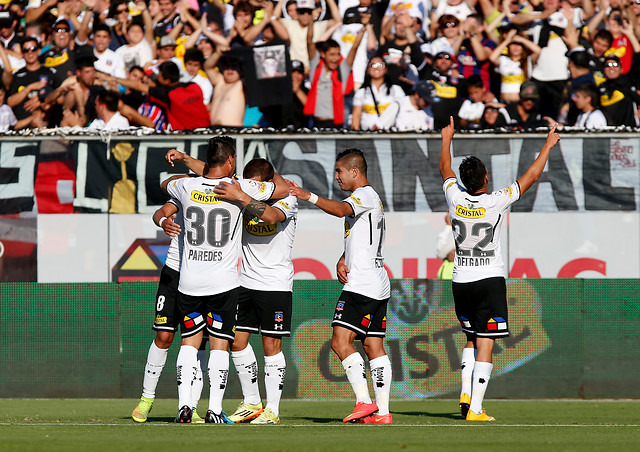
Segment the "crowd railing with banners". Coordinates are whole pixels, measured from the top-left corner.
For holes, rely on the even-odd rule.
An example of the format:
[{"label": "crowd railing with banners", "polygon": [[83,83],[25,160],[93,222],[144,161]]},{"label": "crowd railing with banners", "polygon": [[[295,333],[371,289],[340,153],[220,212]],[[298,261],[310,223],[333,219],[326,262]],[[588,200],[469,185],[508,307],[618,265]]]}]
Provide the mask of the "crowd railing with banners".
[{"label": "crowd railing with banners", "polygon": [[[151,213],[167,200],[159,184],[169,176],[187,171],[179,164],[171,168],[163,157],[171,147],[204,160],[209,134],[144,135],[137,132],[128,134],[49,136],[0,136],[0,281],[29,282],[103,282],[156,279],[168,246],[168,239],[151,221]],[[531,277],[640,278],[640,136],[628,132],[595,134],[561,133],[561,142],[554,148],[542,177],[511,209],[502,234],[504,260],[510,277]],[[367,158],[369,179],[383,201],[387,222],[386,267],[392,278],[434,278],[441,263],[435,256],[435,243],[444,223],[445,202],[438,165],[441,142],[439,134],[289,134],[249,133],[236,135],[239,169],[251,158],[264,157],[272,161],[279,173],[321,196],[339,200],[346,196],[334,181],[333,172],[336,154],[349,146],[364,149]],[[456,170],[464,155],[478,155],[488,167],[490,191],[510,185],[532,163],[545,140],[546,132],[515,134],[457,134],[453,141],[453,166]],[[342,251],[342,222],[319,211],[307,202],[301,202],[293,253],[296,279],[332,279],[336,262]]]},{"label": "crowd railing with banners", "polygon": [[[0,375],[0,397],[139,397],[147,352],[155,334],[151,329],[156,284],[152,282],[78,284],[4,283],[0,292],[0,308],[3,330],[0,340],[4,372]],[[640,398],[638,347],[640,335],[639,279],[508,279],[507,284],[511,336],[496,341],[492,382],[486,395],[490,398]],[[392,281],[392,295],[388,306],[386,347],[392,366],[391,397],[400,399],[441,397],[456,398],[459,393],[460,350],[466,341],[454,314],[450,281],[405,279]],[[296,281],[294,285],[292,336],[283,340],[283,350],[288,364],[283,397],[314,399],[351,399],[353,395],[341,365],[330,349],[331,328],[330,323],[340,289],[338,281]],[[176,398],[175,362],[178,346],[173,346],[158,387],[157,398]],[[230,378],[225,397],[237,399],[241,396],[237,378]],[[252,340],[257,351],[262,349],[255,334]],[[259,352],[259,368],[263,369],[262,356]]]}]

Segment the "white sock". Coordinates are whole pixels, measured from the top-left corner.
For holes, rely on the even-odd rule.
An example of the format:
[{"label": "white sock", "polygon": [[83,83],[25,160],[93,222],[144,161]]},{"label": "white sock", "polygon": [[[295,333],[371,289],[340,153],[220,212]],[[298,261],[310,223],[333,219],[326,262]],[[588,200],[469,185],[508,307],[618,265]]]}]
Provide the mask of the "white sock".
[{"label": "white sock", "polygon": [[244,403],[255,405],[261,402],[258,384],[258,366],[256,356],[250,343],[245,349],[238,351],[232,351],[231,355],[240,383],[244,400]]},{"label": "white sock", "polygon": [[276,416],[279,416],[279,403],[281,398],[286,371],[286,363],[284,354],[281,352],[273,356],[264,356],[265,368],[264,366],[265,374],[266,402],[266,408],[270,408],[274,412]]},{"label": "white sock", "polygon": [[229,355],[227,351],[221,350],[211,350],[210,353],[208,367],[208,372],[210,384],[210,392],[209,409],[215,414],[220,414],[222,410],[222,401],[226,387],[229,368]]},{"label": "white sock", "polygon": [[464,348],[462,352],[461,363],[461,394],[468,394],[470,397],[472,393],[472,377],[474,369],[475,361],[476,350],[473,348]]},{"label": "white sock", "polygon": [[153,341],[149,349],[144,374],[142,396],[148,398],[155,398],[155,392],[168,355],[168,349],[162,349],[156,346],[155,341]]},{"label": "white sock", "polygon": [[471,402],[470,408],[474,413],[479,414],[482,412],[482,406],[484,397],[490,378],[493,366],[492,363],[476,361],[475,364],[473,374],[473,382]]},{"label": "white sock", "polygon": [[190,406],[195,411],[201,396],[204,384],[203,378],[205,373],[207,369],[207,350],[198,350],[197,355],[197,361],[198,365],[196,369],[196,374],[194,382],[192,386],[191,397],[192,402]]},{"label": "white sock", "polygon": [[182,345],[179,351],[176,364],[178,389],[179,408],[180,408],[186,405],[191,407],[191,393],[197,370],[197,348],[186,345]]},{"label": "white sock", "polygon": [[369,362],[373,384],[376,401],[378,408],[378,415],[384,415],[389,414],[389,409],[390,387],[392,376],[392,370],[390,361],[387,355],[384,355],[374,359]]},{"label": "white sock", "polygon": [[363,402],[368,404],[372,403],[369,393],[366,377],[364,361],[360,353],[356,352],[343,359],[342,364],[345,370],[348,380],[352,387],[356,397],[356,403]]}]

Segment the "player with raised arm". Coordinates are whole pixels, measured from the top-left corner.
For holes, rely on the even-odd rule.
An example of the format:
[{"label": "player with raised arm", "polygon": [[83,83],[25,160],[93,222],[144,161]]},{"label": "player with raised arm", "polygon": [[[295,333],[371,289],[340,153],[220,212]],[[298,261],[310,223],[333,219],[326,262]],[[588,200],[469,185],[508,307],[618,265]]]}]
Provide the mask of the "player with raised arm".
[{"label": "player with raised arm", "polygon": [[[229,418],[237,423],[252,420],[251,424],[280,424],[279,407],[286,371],[286,363],[282,348],[282,338],[290,336],[292,308],[292,294],[294,270],[291,255],[295,233],[298,206],[296,197],[290,195],[271,204],[276,215],[273,219],[265,215],[261,220],[250,212],[245,213],[242,243],[242,262],[240,274],[240,288],[235,337],[231,354],[241,384],[243,399],[235,412]],[[255,354],[249,340],[251,333],[261,333],[264,352],[265,372],[266,406],[263,410],[258,384],[258,366]],[[243,178],[259,181],[272,181],[275,174],[272,164],[264,159],[252,159],[243,169]],[[227,186],[225,195],[220,195],[223,199],[241,201],[248,196],[237,185]]]},{"label": "player with raised arm", "polygon": [[[389,409],[389,401],[391,378],[391,364],[383,346],[386,327],[386,309],[390,294],[389,278],[384,266],[385,222],[383,207],[379,196],[369,184],[367,177],[367,165],[363,152],[358,149],[347,149],[336,156],[335,178],[341,189],[353,193],[341,202],[317,196],[294,184],[290,192],[299,198],[310,202],[329,214],[345,218],[344,252],[337,265],[337,277],[344,287],[336,306],[332,322],[333,332],[331,346],[341,361],[356,396],[356,403],[353,412],[342,421],[387,424],[393,423]],[[361,340],[369,361],[375,394],[376,404],[371,400],[367,384],[364,360],[353,344],[356,338]]]},{"label": "player with raised arm", "polygon": [[[142,423],[146,421],[154,403],[157,385],[167,359],[168,351],[180,323],[180,316],[177,305],[177,295],[182,245],[181,232],[181,217],[176,217],[179,209],[177,200],[171,200],[155,211],[152,217],[154,223],[163,230],[171,239],[165,264],[162,269],[156,297],[155,310],[155,320],[152,328],[157,332],[148,352],[143,381],[143,387],[141,399],[132,413],[132,419],[136,422]],[[192,389],[192,401],[190,405],[193,411],[192,422],[197,423],[204,423],[204,419],[198,415],[196,409],[203,387],[203,367],[206,363],[205,348],[206,344],[204,339],[197,356],[198,362],[197,374]]]},{"label": "player with raised arm", "polygon": [[440,167],[456,248],[452,285],[456,314],[467,339],[462,355],[461,389],[460,406],[462,416],[468,421],[494,421],[493,417],[486,414],[483,408],[483,400],[493,367],[492,354],[495,339],[509,335],[507,308],[505,272],[500,247],[500,239],[502,224],[510,206],[522,196],[542,174],[551,150],[560,139],[556,131],[557,124],[550,130],[545,143],[536,159],[524,174],[512,185],[492,193],[487,192],[489,176],[482,161],[474,156],[466,157],[459,166],[460,180],[465,187],[460,186],[451,167],[451,144],[454,133],[454,120],[451,116],[450,124],[441,131],[442,141]]},{"label": "player with raised arm", "polygon": [[[205,423],[232,423],[222,410],[222,400],[226,386],[229,364],[228,351],[229,343],[233,341],[239,282],[237,270],[238,254],[238,242],[241,231],[240,223],[242,210],[246,208],[259,218],[273,213],[270,206],[260,201],[275,196],[285,196],[289,188],[287,184],[232,179],[236,166],[236,152],[232,138],[227,137],[214,137],[208,141],[206,174],[198,177],[173,177],[162,182],[162,189],[180,202],[183,207],[184,231],[184,242],[178,291],[178,303],[182,318],[182,344],[177,360],[179,409],[176,422],[191,423],[190,390],[197,371],[197,350],[205,327],[209,334],[210,352],[208,366],[210,389],[209,409],[205,417]],[[224,195],[227,185],[239,184],[250,199],[245,203],[221,199],[217,194]],[[172,163],[186,157],[183,153],[174,153],[166,158]]]}]

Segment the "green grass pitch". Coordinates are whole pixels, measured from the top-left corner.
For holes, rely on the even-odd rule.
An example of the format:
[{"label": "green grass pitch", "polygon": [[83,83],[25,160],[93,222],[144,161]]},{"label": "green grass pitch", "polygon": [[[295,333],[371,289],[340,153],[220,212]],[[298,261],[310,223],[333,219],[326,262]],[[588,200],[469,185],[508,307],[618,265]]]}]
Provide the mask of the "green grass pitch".
[{"label": "green grass pitch", "polygon": [[[178,407],[176,400],[157,400],[146,424],[135,424],[129,416],[138,401],[127,399],[0,399],[0,448],[3,452],[14,451],[183,451],[211,450],[240,452],[263,451],[350,451],[441,450],[570,451],[607,451],[637,450],[640,439],[640,401],[521,401],[487,400],[484,408],[498,421],[489,423],[472,423],[461,420],[456,400],[391,401],[394,425],[372,425],[342,424],[341,419],[353,409],[353,401],[283,401],[281,407],[282,424],[277,426],[230,425],[180,425],[172,423]],[[238,400],[226,400],[223,405],[228,414],[233,412]],[[204,416],[206,400],[198,411]]]}]

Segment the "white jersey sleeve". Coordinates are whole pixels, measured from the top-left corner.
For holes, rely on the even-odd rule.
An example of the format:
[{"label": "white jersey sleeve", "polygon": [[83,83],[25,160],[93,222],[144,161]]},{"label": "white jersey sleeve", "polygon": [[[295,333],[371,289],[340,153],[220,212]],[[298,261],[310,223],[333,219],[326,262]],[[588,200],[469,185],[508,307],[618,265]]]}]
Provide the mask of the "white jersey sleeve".
[{"label": "white jersey sleeve", "polygon": [[284,212],[285,220],[276,224],[268,224],[257,218],[249,218],[246,214],[243,220],[244,226],[242,245],[243,257],[240,276],[240,282],[241,286],[249,289],[265,291],[292,291],[294,270],[291,258],[291,254],[295,235],[297,214],[298,210],[297,198],[293,196],[288,196],[273,203],[272,207]]},{"label": "white jersey sleeve", "polygon": [[505,276],[504,264],[502,258],[500,246],[501,228],[509,207],[520,198],[520,188],[517,181],[507,187],[489,194],[470,195],[459,186],[455,178],[450,178],[444,181],[443,186],[450,215],[456,248],[455,263],[453,274],[453,282],[471,282],[493,277]]},{"label": "white jersey sleeve", "polygon": [[384,266],[384,252],[386,232],[383,206],[378,195],[370,185],[355,190],[350,197],[343,200],[352,207],[354,214],[345,218],[345,265],[349,268],[348,281],[343,290],[363,295],[378,300],[389,298],[390,294],[390,285],[388,275]]},{"label": "white jersey sleeve", "polygon": [[176,216],[173,221],[179,225],[182,231],[179,235],[171,237],[171,240],[165,263],[166,266],[178,272],[180,271],[181,258],[183,246],[183,240],[182,240],[184,229],[183,217],[182,215],[180,202],[173,197],[169,202],[175,205],[178,209]]}]

